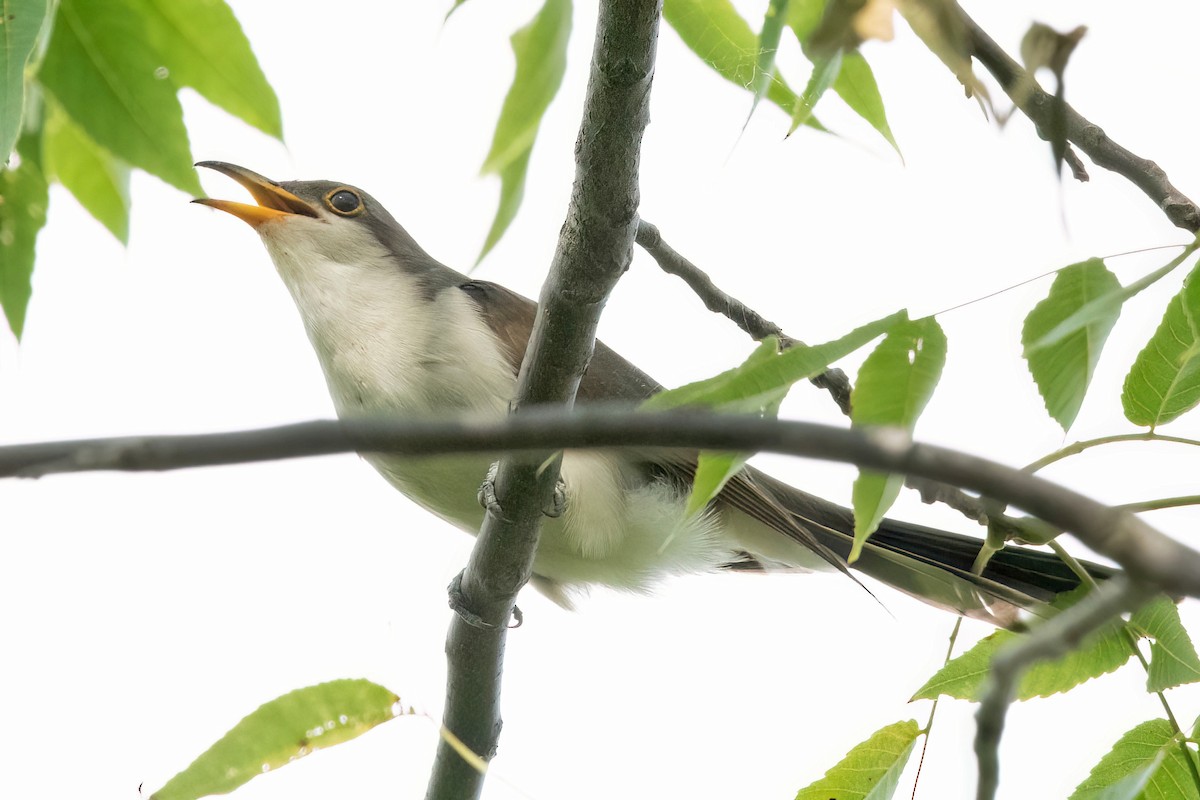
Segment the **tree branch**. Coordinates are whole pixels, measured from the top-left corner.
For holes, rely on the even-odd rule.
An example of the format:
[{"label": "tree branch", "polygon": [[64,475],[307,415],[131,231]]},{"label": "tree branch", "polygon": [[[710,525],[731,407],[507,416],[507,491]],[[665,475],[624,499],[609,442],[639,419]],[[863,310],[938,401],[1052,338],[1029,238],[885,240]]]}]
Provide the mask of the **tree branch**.
[{"label": "tree branch", "polygon": [[1135,609],[1156,595],[1153,587],[1116,576],[1075,604],[1033,629],[1029,635],[1001,650],[993,659],[976,716],[977,722],[975,748],[979,769],[976,800],[993,800],[999,781],[998,749],[1003,730],[1007,708],[1012,703],[1021,676],[1036,662],[1064,655],[1077,646],[1090,634],[1123,613]]},{"label": "tree branch", "polygon": [[[1165,214],[1174,225],[1193,232],[1200,230],[1200,207],[1171,184],[1164,170],[1154,162],[1134,154],[1114,141],[1098,126],[1082,116],[1067,103],[1065,110],[1066,137],[1095,163],[1126,178],[1145,193]],[[1055,99],[1037,85],[1036,81],[989,36],[956,2],[954,6],[965,26],[972,55],[993,75],[1013,102],[1037,127],[1040,135],[1051,129]]]},{"label": "tree branch", "polygon": [[[582,375],[591,356],[600,312],[617,280],[630,264],[637,221],[640,145],[648,117],[661,3],[642,0],[601,0],[585,106],[576,148],[576,180],[549,274],[542,291],[532,336],[521,368],[513,407],[518,417],[540,404],[572,404]],[[501,460],[493,485],[498,504],[490,505],[467,566],[451,588],[451,604],[466,611],[452,620],[447,642],[448,678],[443,724],[486,760],[494,756],[502,723],[499,710],[500,686],[507,626],[517,593],[531,577],[543,509],[549,507],[559,472],[557,459],[541,453]],[[426,796],[430,799],[479,797],[484,777],[443,740],[439,747]]]},{"label": "tree branch", "polygon": [[844,462],[882,472],[911,474],[958,485],[1019,508],[1069,532],[1096,551],[1118,562],[1135,581],[1151,584],[1171,594],[1200,597],[1200,553],[1176,542],[1129,512],[1108,507],[1078,493],[1017,469],[940,447],[912,443],[870,431],[696,411],[653,413],[591,405],[571,411],[558,408],[531,409],[500,422],[368,420],[322,421],[235,433],[83,440],[0,447],[0,478],[89,470],[164,470],[356,451],[420,455],[496,452],[547,452],[565,448],[668,447],[745,452],[773,452]]},{"label": "tree branch", "polygon": [[[668,244],[657,227],[643,219],[638,225],[637,242],[658,264],[663,271],[681,278],[712,312],[722,314],[757,341],[772,335],[778,336],[783,347],[788,347],[800,341],[789,336],[776,324],[767,320],[747,305],[721,290],[706,273]],[[996,505],[966,494],[954,486],[909,475],[905,485],[919,492],[924,503],[941,502],[958,511],[969,519],[983,525],[991,525],[1011,539],[1023,531],[1020,521],[1006,515]],[[813,384],[828,391],[843,413],[849,416],[851,408],[851,384],[841,369],[830,369],[811,379]]]},{"label": "tree branch", "polygon": [[[663,271],[681,278],[711,311],[725,316],[755,340],[759,341],[773,335],[778,337],[785,348],[800,342],[785,334],[779,326],[767,320],[748,306],[719,289],[705,272],[665,242],[656,226],[643,219],[639,222],[636,241],[658,264]],[[850,414],[850,383],[844,372],[839,369],[830,369],[811,379],[813,384],[828,391],[844,414]]]}]

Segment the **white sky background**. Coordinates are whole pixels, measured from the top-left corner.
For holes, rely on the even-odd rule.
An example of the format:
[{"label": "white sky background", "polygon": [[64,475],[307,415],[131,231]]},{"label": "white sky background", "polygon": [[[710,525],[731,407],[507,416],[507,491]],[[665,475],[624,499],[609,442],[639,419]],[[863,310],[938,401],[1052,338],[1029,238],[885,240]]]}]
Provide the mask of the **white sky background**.
[{"label": "white sky background", "polygon": [[[353,455],[158,475],[88,474],[1,485],[0,638],[4,643],[1,797],[132,798],[158,787],[256,705],[290,689],[338,677],[371,677],[435,716],[442,710],[445,585],[464,563],[472,541],[404,500]],[[765,103],[738,141],[750,96],[716,77],[664,26],[643,161],[643,215],[727,290],[804,340],[823,341],[902,306],[922,316],[1084,258],[1187,240],[1131,185],[1092,166],[1091,184],[1055,183],[1049,151],[1022,117],[999,132],[900,23],[896,43],[867,45],[907,166],[831,96],[817,112],[843,139],[804,131],[784,142],[787,119]],[[791,797],[879,726],[930,712],[905,700],[940,664],[954,618],[883,589],[884,608],[839,576],[720,576],[675,580],[651,600],[599,591],[573,615],[526,591],[519,600],[527,623],[510,637],[504,692],[505,729],[487,798]],[[58,187],[43,235],[25,341],[0,340],[0,439],[7,442],[99,435],[216,431],[332,416],[322,377],[287,294],[252,230],[139,173],[134,179],[131,246],[125,251]],[[537,2],[467,4],[443,29],[444,3],[233,2],[283,108],[287,148],[184,93],[195,158],[233,161],[279,179],[329,177],[366,187],[440,260],[464,270],[474,259],[494,212],[498,183],[477,176],[512,69],[507,35],[535,13]],[[1075,439],[1125,431],[1116,391],[1184,272],[1130,303],[1113,334],[1079,422],[1067,438],[1045,414],[1019,354],[1019,322],[1050,285],[1048,279],[940,317],[951,341],[946,375],[918,430],[920,438],[1019,465]],[[1125,3],[1008,3],[968,7],[1011,53],[1031,19],[1090,30],[1069,66],[1067,98],[1121,143],[1161,163],[1184,193],[1200,194],[1192,105],[1197,7],[1180,1],[1133,13]],[[1161,712],[1133,666],[1066,696],[1015,706],[1006,732],[1002,798],[1063,798],[1126,729]],[[640,253],[608,305],[601,337],[669,386],[702,377],[741,361],[752,344]],[[521,216],[478,274],[536,297],[563,217],[594,24],[594,4],[580,2],[565,86],[542,126]],[[249,783],[237,798],[422,797],[437,728],[414,717]],[[1109,502],[1197,492],[1194,454],[1161,444],[1093,451],[1047,473]],[[973,793],[972,704],[941,704],[918,796],[956,799]],[[762,458],[774,473],[844,502],[853,472],[819,463]],[[827,397],[801,385],[783,410],[788,417],[836,421]],[[966,521],[905,496],[895,515],[967,531]],[[1126,284],[1175,255],[1167,251],[1109,262]],[[1151,521],[1188,540],[1195,512],[1158,512]],[[219,175],[201,175],[212,196],[242,200],[242,189]],[[1184,725],[1200,712],[1198,692],[1172,694]],[[782,62],[794,86],[805,78],[793,53]],[[1166,432],[1200,437],[1195,415]],[[760,20],[764,2],[746,2],[747,17]],[[990,630],[970,623],[963,642]],[[1196,606],[1182,609],[1198,632]]]}]

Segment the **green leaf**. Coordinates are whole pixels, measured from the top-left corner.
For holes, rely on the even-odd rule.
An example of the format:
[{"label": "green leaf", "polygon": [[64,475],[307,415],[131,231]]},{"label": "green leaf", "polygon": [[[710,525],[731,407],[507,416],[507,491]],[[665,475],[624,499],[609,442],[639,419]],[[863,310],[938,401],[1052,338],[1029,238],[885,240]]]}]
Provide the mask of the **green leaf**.
[{"label": "green leaf", "polygon": [[1075,790],[1068,800],[1196,800],[1199,795],[1171,724],[1165,719],[1154,719],[1140,724],[1129,730],[1097,764],[1086,779]]},{"label": "green leaf", "polygon": [[[744,385],[740,383],[741,376],[774,359],[779,351],[777,337],[767,337],[736,370],[739,374],[723,387],[725,391],[710,398],[711,402],[702,403],[715,409],[729,412],[776,416],[780,405],[790,389],[790,384],[763,391],[759,384]],[[697,466],[685,511],[689,515],[699,512],[713,500],[729,480],[741,470],[750,455],[742,453],[703,451],[699,454]]]},{"label": "green leaf", "polygon": [[1200,266],[1196,266],[1186,280],[1183,287],[1168,305],[1159,327],[1135,360],[1125,380],[1121,398],[1125,416],[1134,424],[1155,427],[1173,420],[1200,403]]},{"label": "green leaf", "polygon": [[786,19],[789,0],[769,0],[757,46],[758,60],[756,66],[755,79],[752,87],[753,99],[748,122],[770,85],[775,74],[775,61],[782,32]]},{"label": "green leaf", "polygon": [[1125,302],[1167,275],[1184,262],[1200,245],[1200,237],[1186,247],[1181,254],[1166,265],[1124,288],[1118,287],[1087,302],[1057,324],[1046,331],[1037,339],[1025,344],[1026,352],[1051,346],[1080,330],[1093,324],[1119,315],[1120,307]]},{"label": "green leaf", "polygon": [[[688,47],[720,76],[752,92],[759,77],[759,41],[755,33],[729,0],[664,0],[663,16]],[[765,96],[790,115],[798,98],[780,76],[773,75]],[[814,127],[820,127],[814,120],[810,120]]]},{"label": "green leaf", "polygon": [[866,740],[855,747],[821,779],[798,792],[795,800],[885,800],[894,796],[899,780],[921,732],[917,722],[911,720],[892,724],[877,731]]},{"label": "green leaf", "polygon": [[1131,616],[1130,624],[1137,633],[1151,638],[1151,660],[1147,680],[1147,691],[1157,692],[1185,684],[1200,682],[1200,661],[1192,641],[1180,618],[1177,606],[1168,597],[1161,597],[1140,609]]},{"label": "green leaf", "polygon": [[857,425],[902,427],[911,430],[930,399],[939,380],[946,360],[947,341],[944,333],[933,316],[912,321],[903,320],[894,325],[883,340],[867,358],[860,369],[852,396],[852,422]]},{"label": "green leaf", "polygon": [[404,712],[397,707],[400,698],[383,687],[362,679],[342,679],[295,690],[266,703],[243,719],[189,766],[151,796],[151,800],[191,800],[209,795],[228,793],[256,776],[323,748],[346,742]]},{"label": "green leaf", "polygon": [[107,228],[121,243],[127,243],[129,223],[129,167],[94,142],[54,103],[50,103],[43,130],[43,146],[47,174],[67,188],[87,211]]},{"label": "green leaf", "polygon": [[[821,87],[818,78],[828,71],[834,76],[832,87],[847,105],[881,134],[903,159],[887,120],[881,96],[871,68],[859,51],[836,47],[828,51],[815,50],[809,46],[810,39],[820,25],[826,10],[826,0],[793,0],[789,5],[788,23],[800,43],[805,54],[815,66],[806,94],[818,86],[823,93],[829,86]],[[832,70],[828,69],[835,54],[840,54],[839,68]],[[799,105],[793,112],[793,123],[795,120]]]},{"label": "green leaf", "polygon": [[800,43],[805,49],[812,34],[818,27],[825,12],[826,0],[791,0],[788,7],[787,22]]},{"label": "green leaf", "polygon": [[[1151,777],[1147,786],[1140,796],[1138,800],[1200,800],[1200,794],[1197,790],[1193,774],[1178,744],[1166,748],[1166,754],[1160,767]],[[1195,764],[1198,759],[1192,750],[1187,757]]]},{"label": "green leaf", "polygon": [[176,87],[166,76],[164,62],[148,41],[148,23],[123,0],[92,2],[85,0],[62,0],[49,46],[38,76],[43,85],[90,138],[119,158],[154,175],[188,193],[203,193],[194,170]]},{"label": "green leaf", "polygon": [[[1149,783],[1143,792],[1140,800],[1200,800],[1200,794],[1193,776],[1193,769],[1200,767],[1200,762],[1195,751],[1190,746],[1186,756],[1176,740],[1168,749],[1166,755],[1159,769],[1151,777]],[[1193,730],[1193,742],[1195,734]]]},{"label": "green leaf", "polygon": [[[897,428],[912,433],[939,380],[946,360],[947,340],[935,318],[927,317],[916,321],[902,321],[892,328],[884,339],[867,358],[860,369],[851,400],[851,423],[857,427],[867,426]],[[903,483],[903,477],[864,470],[856,478],[852,493],[855,522],[855,538],[849,560],[854,562],[870,533],[874,531],[898,495]]]},{"label": "green leaf", "polygon": [[48,0],[0,0],[0,165],[6,162],[12,152],[21,133],[23,116],[25,88],[25,68],[37,42],[39,33],[47,17]]},{"label": "green leaf", "polygon": [[[1098,304],[1097,298],[1114,297],[1122,292],[1120,284],[1101,259],[1093,259],[1066,267],[1058,273],[1047,298],[1040,302],[1026,318],[1022,332],[1024,352],[1029,368],[1050,415],[1066,430],[1073,424],[1080,409],[1106,340],[1120,313],[1121,302]],[[1081,311],[1089,307],[1095,310],[1088,315],[1088,322],[1065,336],[1050,339],[1048,332],[1061,328],[1063,321],[1078,317]]]},{"label": "green leaf", "polygon": [[[904,316],[900,313],[866,325],[835,341],[814,347],[797,344],[780,354],[775,336],[764,340],[742,364],[715,377],[657,394],[642,404],[644,409],[660,410],[689,405],[700,405],[726,411],[774,416],[793,383],[825,371],[831,363],[867,343]],[[727,452],[703,452],[700,456],[687,507],[689,515],[703,509],[744,465],[747,455]]]},{"label": "green leaf", "polygon": [[860,52],[852,51],[843,53],[841,67],[833,84],[832,88],[852,110],[873,127],[893,148],[903,161],[903,156],[888,123],[882,97],[870,66]]},{"label": "green leaf", "polygon": [[[741,365],[708,379],[654,395],[643,404],[644,408],[660,409],[675,408],[684,405],[697,405],[749,413],[759,413],[765,405],[776,400],[781,389],[785,394],[791,384],[762,383],[754,378],[765,367],[769,367],[780,354],[778,337],[771,336],[761,341]],[[687,394],[682,390],[694,387],[693,391]]]},{"label": "green leaf", "polygon": [[545,112],[560,87],[566,67],[567,44],[570,36],[572,8],[571,0],[548,0],[530,22],[512,35],[511,42],[516,62],[514,78],[501,110],[490,150],[482,167],[482,174],[498,174],[501,178],[501,199],[495,219],[476,263],[482,260],[502,236],[518,210],[522,199],[530,154]]},{"label": "green leaf", "polygon": [[[779,390],[823,372],[833,363],[860,348],[888,330],[900,320],[906,319],[905,312],[901,311],[862,326],[836,340],[816,346],[797,344],[782,352],[753,360],[711,378],[659,393],[643,403],[642,409],[661,410],[690,405],[715,406],[736,402],[767,405]],[[756,353],[765,353],[768,343],[764,343]]]},{"label": "green leaf", "polygon": [[824,94],[838,77],[843,61],[842,50],[838,50],[828,56],[818,57],[813,63],[813,71],[805,88],[794,107],[789,131],[789,135],[811,119],[816,105]]},{"label": "green leaf", "polygon": [[691,490],[685,510],[685,515],[690,516],[702,511],[720,492],[729,480],[741,470],[748,458],[747,454],[705,451],[700,453]]},{"label": "green leaf", "polygon": [[169,72],[170,81],[177,87],[191,87],[213,104],[273,137],[282,138],[282,120],[277,97],[264,75],[236,18],[224,0],[121,0],[143,19],[146,37]]},{"label": "green leaf", "polygon": [[[1120,623],[1114,623],[1088,636],[1080,646],[1062,658],[1038,662],[1024,673],[1017,690],[1016,699],[1025,700],[1064,692],[1095,677],[1115,671],[1132,657],[1132,648],[1124,628]],[[977,702],[995,653],[1024,635],[1002,629],[986,637],[965,653],[949,662],[923,685],[911,699],[934,699],[940,695]],[[1072,604],[1086,594],[1086,587],[1059,595],[1051,606],[1060,610]]]},{"label": "green leaf", "polygon": [[47,182],[37,156],[37,142],[32,134],[28,134],[18,143],[17,152],[21,160],[16,167],[0,168],[0,305],[15,336],[19,339],[22,334],[31,292],[31,277],[34,265],[36,237],[45,224],[49,199]]},{"label": "green leaf", "polygon": [[[728,481],[742,469],[750,454],[741,453],[703,451],[699,454],[697,467],[685,511],[688,516],[704,509],[720,492]],[[738,398],[715,404],[714,408],[735,413],[753,413],[774,418],[791,387],[787,385],[768,392],[755,392],[748,398]],[[768,336],[743,364],[742,368],[751,368],[771,360],[778,354],[778,339]]]},{"label": "green leaf", "polygon": [[878,527],[883,518],[898,497],[904,485],[904,476],[891,473],[882,473],[869,470],[860,470],[852,486],[852,506],[854,513],[855,524],[854,539],[847,560],[852,564],[859,558],[863,546]]},{"label": "green leaf", "polygon": [[[1037,663],[1026,672],[1019,687],[1017,699],[1024,700],[1064,692],[1095,677],[1112,672],[1128,661],[1132,654],[1128,642],[1119,631],[1109,631],[1086,641],[1084,647],[1058,660]],[[980,700],[980,692],[995,653],[1019,635],[1008,631],[997,631],[979,642],[973,648],[944,666],[914,694],[913,699],[933,699],[940,695],[973,701]]]},{"label": "green leaf", "polygon": [[543,115],[560,87],[566,66],[566,46],[570,37],[572,8],[570,0],[546,0],[544,5],[530,22],[512,35],[511,44],[516,62],[514,79],[501,109],[490,150],[481,169],[484,174],[495,174],[527,153],[534,143]]},{"label": "green leaf", "polygon": [[496,214],[477,260],[476,265],[485,257],[500,239],[516,215],[523,199],[528,166],[531,150],[525,153],[523,157],[505,167],[500,174],[501,184],[500,199]]}]

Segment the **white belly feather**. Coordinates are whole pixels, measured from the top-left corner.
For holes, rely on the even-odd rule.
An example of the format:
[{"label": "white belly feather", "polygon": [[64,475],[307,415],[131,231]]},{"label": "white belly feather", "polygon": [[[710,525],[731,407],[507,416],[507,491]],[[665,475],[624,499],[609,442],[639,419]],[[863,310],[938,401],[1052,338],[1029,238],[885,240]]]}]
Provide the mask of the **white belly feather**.
[{"label": "white belly feather", "polygon": [[[313,249],[276,246],[267,246],[299,309],[323,369],[339,416],[346,417],[396,412],[407,417],[462,412],[500,419],[506,412],[516,384],[500,344],[465,293],[454,287],[441,291],[432,301],[379,250],[356,253],[350,264],[327,260],[300,262],[298,255],[314,253]],[[684,519],[684,501],[666,484],[645,484],[636,475],[624,474],[613,454],[567,451],[561,467],[568,500],[563,518],[545,520],[535,567],[542,588],[558,602],[569,603],[566,593],[592,582],[642,592],[664,575],[708,571],[736,557],[716,515]],[[469,533],[476,534],[484,516],[475,494],[491,459],[483,457],[402,458],[371,455],[366,458],[393,485],[421,505]]]}]

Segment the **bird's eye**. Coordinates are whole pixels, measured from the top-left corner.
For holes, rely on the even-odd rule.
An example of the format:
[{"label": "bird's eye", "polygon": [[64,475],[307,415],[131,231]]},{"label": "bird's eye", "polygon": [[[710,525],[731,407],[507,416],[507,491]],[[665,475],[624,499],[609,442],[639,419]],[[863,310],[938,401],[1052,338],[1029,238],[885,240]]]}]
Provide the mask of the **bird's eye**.
[{"label": "bird's eye", "polygon": [[328,205],[336,212],[343,215],[353,215],[359,213],[362,208],[362,201],[358,194],[348,189],[339,189],[328,196],[327,201]]}]

